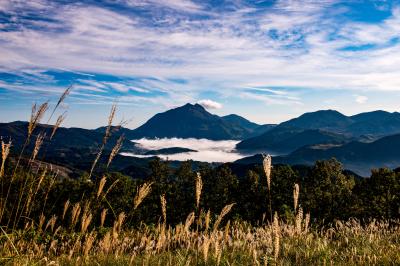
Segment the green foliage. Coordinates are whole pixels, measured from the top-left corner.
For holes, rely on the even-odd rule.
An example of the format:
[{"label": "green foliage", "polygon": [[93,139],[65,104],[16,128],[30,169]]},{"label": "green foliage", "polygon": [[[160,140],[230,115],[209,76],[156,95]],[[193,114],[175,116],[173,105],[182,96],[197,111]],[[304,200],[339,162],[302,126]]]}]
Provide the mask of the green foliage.
[{"label": "green foliage", "polygon": [[[149,165],[151,172],[147,180],[135,179],[117,172],[107,173],[102,196],[96,197],[101,176],[88,180],[85,175],[77,179],[55,178],[53,173],[47,173],[32,201],[31,210],[20,218],[17,225],[22,226],[30,219],[38,223],[41,213],[47,218],[56,215],[61,218],[65,202],[69,201],[71,206],[76,203],[90,202],[91,209],[95,211],[92,224],[98,225],[100,221],[100,214],[103,209],[108,209],[104,226],[111,226],[117,215],[122,212],[127,213],[129,226],[138,226],[142,223],[157,224],[161,218],[160,195],[165,194],[167,205],[167,222],[172,225],[183,222],[189,213],[196,209],[195,198],[195,182],[196,174],[190,161],[184,162],[177,168],[171,168],[166,161],[156,160]],[[285,165],[275,165],[272,172],[271,184],[272,210],[288,220],[293,219],[293,185],[300,184],[300,196],[299,203],[305,212],[310,212],[312,218],[324,223],[353,218],[366,219],[370,218],[387,219],[395,219],[400,217],[400,173],[387,169],[378,169],[373,171],[371,177],[366,179],[358,179],[342,170],[342,165],[334,159],[326,161],[320,161],[310,168],[298,168]],[[238,175],[227,164],[214,168],[202,164],[199,169],[203,180],[203,189],[200,202],[200,210],[218,213],[226,204],[237,203],[229,216],[255,223],[261,222],[264,216],[269,218],[268,197],[265,176],[260,166],[255,166]],[[7,225],[15,217],[15,203],[20,195],[18,188],[26,184],[26,189],[22,196],[22,203],[27,202],[29,189],[35,190],[41,171],[34,172],[25,169],[18,171],[12,185],[2,220],[2,225]],[[143,201],[140,208],[133,212],[133,200],[138,188],[145,182],[152,182],[152,191]],[[9,167],[2,181],[3,199],[11,180]],[[66,218],[65,225],[70,222]]]}]

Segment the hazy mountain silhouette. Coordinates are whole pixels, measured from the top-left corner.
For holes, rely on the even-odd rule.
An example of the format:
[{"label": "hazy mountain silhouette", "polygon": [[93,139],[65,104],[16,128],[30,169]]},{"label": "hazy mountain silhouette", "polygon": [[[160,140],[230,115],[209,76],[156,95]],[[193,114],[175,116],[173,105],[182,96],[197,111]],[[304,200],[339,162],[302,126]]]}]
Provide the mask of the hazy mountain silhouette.
[{"label": "hazy mountain silhouette", "polygon": [[[378,168],[382,167],[395,168],[400,166],[400,134],[387,136],[370,143],[365,143],[353,141],[343,145],[312,145],[303,147],[285,156],[278,156],[273,159],[275,163],[279,163],[295,165],[312,165],[318,160],[325,160],[335,158],[344,164],[344,168],[354,171],[359,174],[367,176],[372,168]],[[262,156],[259,154],[237,160],[236,163],[245,164],[254,164],[262,162]]]},{"label": "hazy mountain silhouette", "polygon": [[390,135],[400,133],[400,113],[391,113],[383,111],[378,111],[363,113],[349,117],[333,110],[324,110],[304,114],[294,119],[289,120],[278,125],[273,129],[255,137],[244,140],[237,145],[238,150],[261,150],[279,153],[287,153],[295,150],[305,145],[330,143],[335,144],[356,140],[363,141],[373,141],[381,137]]}]

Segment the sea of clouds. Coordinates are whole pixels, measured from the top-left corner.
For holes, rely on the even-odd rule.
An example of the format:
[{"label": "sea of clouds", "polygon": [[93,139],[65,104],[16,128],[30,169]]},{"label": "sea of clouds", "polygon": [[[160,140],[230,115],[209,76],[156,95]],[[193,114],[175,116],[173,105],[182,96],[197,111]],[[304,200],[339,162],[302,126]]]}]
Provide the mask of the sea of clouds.
[{"label": "sea of clouds", "polygon": [[[207,139],[183,138],[165,138],[153,139],[141,138],[143,139],[132,140],[138,147],[147,150],[160,150],[158,149],[177,147],[186,148],[198,151],[196,152],[189,152],[167,155],[156,155],[163,159],[175,160],[182,161],[191,159],[191,160],[207,162],[231,162],[245,157],[245,155],[239,153],[235,150],[235,146],[240,141],[232,140],[226,140],[216,141]],[[155,155],[145,155],[130,153],[121,153],[122,155],[140,157],[150,157]]]}]

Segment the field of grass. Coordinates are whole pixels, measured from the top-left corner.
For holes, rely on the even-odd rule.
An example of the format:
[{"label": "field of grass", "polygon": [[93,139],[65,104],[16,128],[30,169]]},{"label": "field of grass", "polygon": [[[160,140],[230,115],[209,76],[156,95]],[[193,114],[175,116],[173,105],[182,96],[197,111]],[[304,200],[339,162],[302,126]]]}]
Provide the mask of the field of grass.
[{"label": "field of grass", "polygon": [[387,222],[373,222],[363,225],[356,221],[338,222],[333,227],[318,229],[308,226],[306,219],[293,224],[282,223],[277,218],[274,223],[257,226],[252,226],[244,222],[228,222],[223,226],[207,225],[207,216],[198,218],[190,214],[185,223],[172,227],[161,223],[154,226],[143,225],[136,229],[124,228],[124,214],[120,215],[112,228],[96,228],[85,232],[85,213],[75,231],[57,226],[57,218],[53,217],[37,226],[2,234],[0,256],[3,263],[13,265],[158,265],[302,265],[398,265],[400,261],[400,224],[391,225]]},{"label": "field of grass", "polygon": [[[299,206],[299,189],[298,184],[293,184],[293,210],[290,217],[281,217],[273,210],[271,184],[271,157],[266,157],[264,161],[264,176],[269,200],[265,202],[254,202],[254,204],[265,204],[269,212],[261,221],[250,222],[228,216],[235,207],[235,203],[229,204],[216,213],[202,207],[201,200],[205,195],[202,177],[198,173],[193,183],[193,196],[194,208],[181,223],[172,224],[167,221],[168,213],[172,207],[164,193],[159,196],[159,219],[157,223],[131,222],[136,218],[144,200],[154,191],[152,182],[144,182],[136,188],[129,212],[117,212],[106,198],[118,180],[111,183],[105,173],[101,178],[93,179],[94,171],[110,135],[110,129],[116,109],[113,105],[105,136],[86,179],[83,183],[95,188],[90,195],[82,193],[79,200],[72,202],[66,201],[61,209],[54,209],[48,195],[56,186],[61,184],[56,172],[51,169],[33,169],[32,165],[37,159],[45,135],[38,134],[32,153],[28,157],[24,152],[25,146],[11,164],[8,159],[12,145],[2,140],[2,161],[0,173],[1,188],[0,207],[0,264],[13,265],[278,265],[400,265],[400,220],[377,220],[361,221],[354,219],[333,222],[326,224],[316,221]],[[48,109],[48,105],[44,104],[38,108],[33,108],[27,134],[26,144],[29,144],[34,129]],[[122,137],[109,155],[107,168],[121,147]],[[55,124],[53,136],[64,118],[60,117]],[[68,89],[54,108],[53,113],[68,94]],[[99,203],[106,203],[107,208]]]}]

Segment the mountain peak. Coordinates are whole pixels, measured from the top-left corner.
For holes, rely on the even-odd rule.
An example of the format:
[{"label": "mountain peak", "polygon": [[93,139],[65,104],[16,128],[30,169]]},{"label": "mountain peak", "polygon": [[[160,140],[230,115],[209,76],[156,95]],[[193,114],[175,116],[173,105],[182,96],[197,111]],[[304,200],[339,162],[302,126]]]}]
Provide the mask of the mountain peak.
[{"label": "mountain peak", "polygon": [[175,109],[193,110],[195,110],[206,111],[204,107],[197,103],[194,104],[188,103],[184,105],[176,108]]},{"label": "mountain peak", "polygon": [[345,115],[336,110],[331,109],[327,109],[325,110],[320,110],[312,112],[309,112],[302,115],[303,116],[313,116],[317,115],[332,116],[345,117]]},{"label": "mountain peak", "polygon": [[[240,123],[231,123],[218,116],[207,111],[204,107],[197,103],[194,104],[188,103],[184,105],[155,115],[144,124],[133,131],[131,135],[135,138],[147,137],[152,138],[174,137],[185,138],[206,138],[214,140],[241,139],[252,132],[252,128],[250,129]],[[248,123],[252,123],[246,120],[244,120]]]},{"label": "mountain peak", "polygon": [[280,126],[311,129],[316,128],[324,129],[329,128],[342,128],[352,123],[352,119],[335,110],[328,109],[330,110],[321,110],[313,112],[306,113],[302,115],[297,118],[292,119],[281,124]]}]

